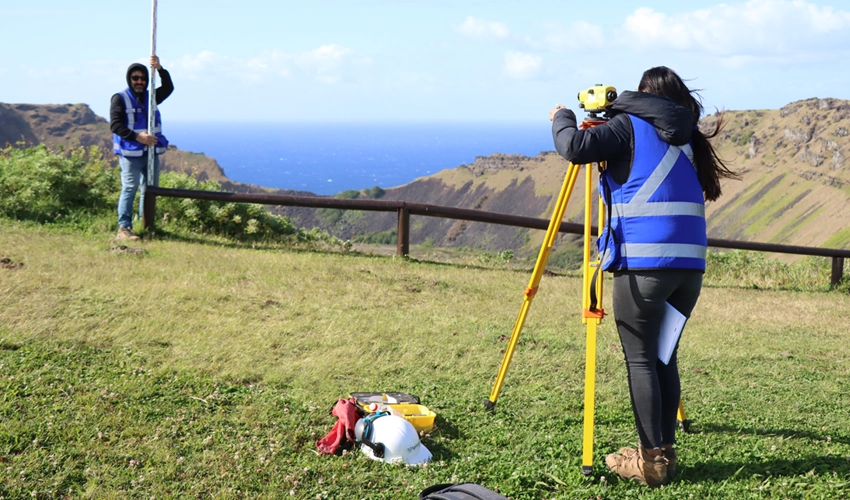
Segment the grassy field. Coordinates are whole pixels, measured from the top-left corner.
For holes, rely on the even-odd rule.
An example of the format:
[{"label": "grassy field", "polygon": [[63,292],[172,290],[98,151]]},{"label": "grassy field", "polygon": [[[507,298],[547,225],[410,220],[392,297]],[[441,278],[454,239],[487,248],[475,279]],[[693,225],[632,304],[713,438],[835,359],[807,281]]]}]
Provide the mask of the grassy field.
[{"label": "grassy field", "polygon": [[[680,475],[674,483],[656,490],[616,480],[604,469],[604,455],[636,441],[620,347],[610,318],[599,327],[595,468],[591,478],[580,475],[584,329],[579,320],[580,280],[573,275],[543,277],[495,413],[483,411],[531,272],[488,258],[459,263],[297,249],[265,249],[160,239],[118,248],[108,234],[88,235],[0,221],[0,302],[0,498],[196,498],[414,499],[420,490],[435,483],[474,481],[515,499],[850,498],[850,296],[844,291],[791,291],[731,279],[729,271],[713,271],[683,338],[680,353],[684,402],[695,432],[679,436]],[[358,451],[336,456],[318,456],[314,443],[334,426],[328,408],[351,391],[401,391],[415,394],[437,414],[437,428],[422,440],[435,456],[427,467],[410,468],[371,461]]]}]

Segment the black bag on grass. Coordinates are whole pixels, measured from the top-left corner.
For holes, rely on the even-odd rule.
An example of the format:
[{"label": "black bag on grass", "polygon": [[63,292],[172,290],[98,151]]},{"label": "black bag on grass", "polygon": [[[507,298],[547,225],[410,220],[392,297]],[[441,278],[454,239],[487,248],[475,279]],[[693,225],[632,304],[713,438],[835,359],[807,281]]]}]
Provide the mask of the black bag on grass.
[{"label": "black bag on grass", "polygon": [[461,483],[459,484],[438,484],[425,489],[419,495],[419,500],[508,500],[507,498],[493,491],[475,483]]}]

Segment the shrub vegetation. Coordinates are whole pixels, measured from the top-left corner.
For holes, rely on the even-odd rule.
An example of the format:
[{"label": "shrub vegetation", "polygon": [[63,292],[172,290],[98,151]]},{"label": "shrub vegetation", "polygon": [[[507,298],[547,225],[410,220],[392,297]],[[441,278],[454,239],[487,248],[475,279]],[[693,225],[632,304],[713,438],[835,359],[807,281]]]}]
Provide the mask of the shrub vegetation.
[{"label": "shrub vegetation", "polygon": [[[96,147],[51,151],[43,145],[27,148],[10,146],[0,151],[0,215],[14,219],[42,224],[69,225],[89,230],[116,229],[115,212],[120,190],[120,168],[116,166]],[[318,229],[308,230],[296,228],[288,218],[271,214],[262,205],[161,197],[157,201],[157,225],[166,231],[180,235],[209,235],[242,242],[297,243],[310,242],[321,244],[342,245],[341,241]],[[160,179],[161,187],[216,191],[222,189],[217,181],[199,181],[193,176],[175,172],[162,172]]]},{"label": "shrub vegetation", "polygon": [[[229,203],[206,200],[181,198],[159,197],[157,201],[157,224],[170,231],[176,232],[207,233],[234,238],[240,241],[265,241],[269,242],[310,241],[342,244],[339,240],[318,229],[306,230],[295,227],[288,217],[279,216],[266,211],[262,205],[241,203]],[[181,173],[165,172],[161,175],[160,186],[167,188],[214,191],[221,191],[220,185],[216,180],[199,181],[194,177]]]},{"label": "shrub vegetation", "polygon": [[47,223],[70,219],[79,220],[98,215],[116,207],[121,178],[118,169],[111,167],[96,147],[71,149],[66,156],[62,150],[52,152],[44,145],[23,149],[10,146],[0,151],[0,215],[15,219]]}]

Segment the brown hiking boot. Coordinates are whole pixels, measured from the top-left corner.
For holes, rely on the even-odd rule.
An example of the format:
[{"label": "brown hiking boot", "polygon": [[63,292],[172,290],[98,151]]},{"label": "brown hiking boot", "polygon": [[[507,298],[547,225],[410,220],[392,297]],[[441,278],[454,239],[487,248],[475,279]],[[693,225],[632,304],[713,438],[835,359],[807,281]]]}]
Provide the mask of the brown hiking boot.
[{"label": "brown hiking boot", "polygon": [[668,482],[668,461],[663,454],[653,458],[639,445],[638,449],[630,448],[621,448],[618,453],[610,454],[606,457],[605,462],[609,469],[624,479],[635,480],[652,487],[658,487]]},{"label": "brown hiking boot", "polygon": [[668,482],[674,478],[676,474],[676,464],[677,458],[676,453],[674,448],[663,449],[663,456],[668,460],[667,469],[667,474]]},{"label": "brown hiking boot", "polygon": [[139,240],[139,237],[134,234],[130,228],[126,227],[120,227],[116,236],[116,239],[123,240],[130,240],[132,241]]}]

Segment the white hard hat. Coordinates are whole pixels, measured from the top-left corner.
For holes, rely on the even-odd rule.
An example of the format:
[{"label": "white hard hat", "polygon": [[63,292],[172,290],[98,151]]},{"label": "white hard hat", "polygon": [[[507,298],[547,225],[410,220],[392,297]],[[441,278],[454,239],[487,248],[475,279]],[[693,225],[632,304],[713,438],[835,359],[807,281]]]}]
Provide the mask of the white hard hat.
[{"label": "white hard hat", "polygon": [[412,424],[403,418],[392,415],[379,415],[372,417],[367,417],[358,421],[355,427],[355,433],[361,445],[361,449],[366,455],[375,460],[382,460],[389,463],[396,463],[400,462],[409,465],[418,465],[430,461],[432,454],[420,441],[417,433]]}]

